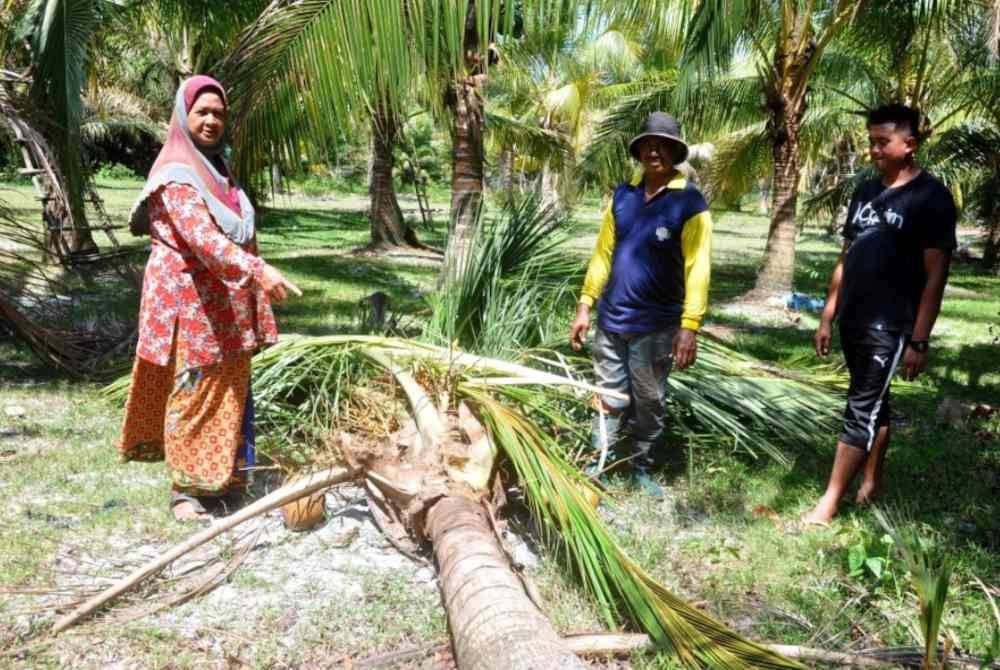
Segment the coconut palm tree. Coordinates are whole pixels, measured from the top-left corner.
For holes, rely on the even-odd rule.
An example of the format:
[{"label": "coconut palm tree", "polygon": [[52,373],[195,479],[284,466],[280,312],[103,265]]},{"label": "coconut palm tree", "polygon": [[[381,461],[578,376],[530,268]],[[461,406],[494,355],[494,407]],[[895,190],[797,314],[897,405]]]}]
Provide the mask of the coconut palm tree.
[{"label": "coconut palm tree", "polygon": [[[674,10],[674,20],[661,20],[665,36],[685,38],[681,77],[651,88],[642,96],[622,101],[598,134],[598,139],[623,141],[627,125],[641,122],[639,111],[659,104],[676,111],[699,136],[721,133],[722,143],[713,161],[715,187],[737,192],[757,183],[760,170],[770,168],[771,217],[764,262],[751,295],[762,297],[791,290],[794,267],[797,204],[803,168],[833,130],[838,138],[855,119],[844,112],[859,111],[858,106],[833,95],[835,89],[853,77],[863,76],[866,64],[856,58],[841,58],[852,50],[870,51],[877,43],[899,49],[898,30],[917,23],[942,28],[941,18],[961,8],[961,3],[938,0],[891,3],[851,2],[840,0],[807,2],[755,0],[711,0],[694,3],[627,3],[617,12],[656,27],[658,17]],[[811,126],[817,143],[809,142],[808,130]],[[686,6],[690,13],[679,12],[678,4]],[[838,54],[839,42],[850,42]]]},{"label": "coconut palm tree", "polygon": [[819,63],[832,42],[851,26],[870,3],[844,0],[809,2],[753,0],[741,1],[713,0],[699,4],[693,16],[686,45],[686,62],[700,65],[708,72],[727,69],[741,51],[752,54],[764,99],[773,168],[771,180],[772,217],[765,253],[764,264],[758,274],[754,291],[759,297],[791,291],[794,270],[797,204],[801,171],[801,131],[808,104],[809,88]]},{"label": "coconut palm tree", "polygon": [[[416,0],[412,2],[341,3],[328,0],[274,1],[245,34],[222,68],[237,106],[236,157],[239,168],[252,178],[269,159],[292,161],[303,146],[326,141],[339,127],[366,122],[377,117],[398,119],[415,103],[415,88],[433,113],[450,125],[452,140],[452,196],[447,259],[461,257],[473,232],[482,203],[484,172],[484,126],[483,88],[490,66],[490,46],[501,34],[514,35],[516,12],[519,18],[517,29],[528,33],[562,10],[564,23],[571,14],[567,0],[541,0],[515,11],[515,5],[501,0]],[[266,88],[258,85],[263,78],[271,83]]]},{"label": "coconut palm tree", "polygon": [[83,92],[88,72],[90,40],[102,19],[102,8],[92,0],[49,0],[25,6],[20,30],[30,44],[27,67],[31,77],[30,95],[39,109],[48,111],[40,118],[40,125],[54,154],[65,185],[69,208],[69,230],[66,234],[69,251],[73,253],[88,253],[97,248],[86,222],[84,203],[85,176],[82,159],[80,129],[83,112]]},{"label": "coconut palm tree", "polygon": [[[187,48],[176,51],[180,59],[172,70],[175,80],[218,56],[218,51],[242,25],[241,21],[255,16],[263,2],[223,3],[209,6],[197,0],[156,0],[152,2],[108,2],[104,0],[40,0],[33,2],[9,0],[3,9],[21,19],[15,36],[12,23],[5,22],[0,30],[0,44],[5,45],[1,56],[7,67],[25,68],[31,82],[30,95],[34,102],[40,126],[55,157],[69,201],[68,249],[75,254],[95,251],[97,247],[87,224],[84,197],[88,177],[84,166],[82,125],[85,114],[85,92],[97,98],[98,86],[88,84],[92,75],[92,50],[98,33],[119,21],[130,22],[131,31],[137,18],[163,29],[163,35],[180,35]],[[25,52],[16,48],[16,35],[25,38],[29,47]],[[7,63],[13,57],[21,62]]]},{"label": "coconut palm tree", "polygon": [[956,123],[939,135],[928,151],[928,159],[936,169],[948,172],[954,181],[962,185],[966,210],[975,214],[981,221],[985,229],[983,265],[986,270],[995,274],[1000,272],[1000,201],[997,196],[1000,183],[1000,78],[997,74],[994,60],[989,52],[989,41],[981,39],[990,28],[986,22],[978,22],[965,44],[969,46],[961,63],[962,75],[953,95],[964,108],[965,112]]},{"label": "coconut palm tree", "polygon": [[400,125],[398,118],[389,112],[385,104],[376,104],[371,119],[371,147],[369,185],[370,204],[369,215],[371,226],[371,247],[377,249],[421,246],[415,232],[404,219],[396,197],[393,176],[394,161],[393,156],[394,148],[398,141]]},{"label": "coconut palm tree", "polygon": [[[882,103],[896,102],[913,106],[924,112],[924,132],[929,138],[923,143],[920,160],[951,186],[961,207],[979,214],[987,226],[987,252],[993,235],[995,216],[990,194],[994,177],[991,127],[995,129],[998,119],[994,110],[998,84],[987,40],[988,23],[985,8],[972,2],[949,16],[946,26],[899,17],[885,23],[891,26],[891,40],[873,41],[862,29],[848,34],[836,57],[842,61],[855,63],[844,68],[849,74],[841,82],[829,81],[819,83],[858,115]],[[813,183],[806,205],[806,212],[826,211],[832,214],[842,211],[858,181],[873,177],[873,171],[865,166],[864,137],[859,123],[855,128],[840,131],[835,156],[818,160],[819,172],[828,176]],[[943,26],[947,28],[948,39],[941,39]],[[846,162],[850,167],[845,170],[836,167]]]},{"label": "coconut palm tree", "polygon": [[138,28],[146,33],[148,42],[169,82],[169,93],[176,91],[182,80],[194,74],[211,72],[215,66],[226,54],[234,39],[243,29],[254,21],[269,3],[269,0],[242,0],[238,2],[210,3],[199,0],[126,0],[117,16],[116,27],[134,32]]},{"label": "coconut palm tree", "polygon": [[500,63],[488,89],[491,111],[501,110],[525,123],[531,123],[560,138],[565,150],[558,153],[521,153],[521,162],[532,161],[540,174],[539,191],[544,203],[563,208],[571,201],[576,184],[576,162],[587,144],[595,121],[609,100],[615,100],[643,74],[642,56],[645,50],[639,46],[639,36],[617,26],[606,28],[597,33],[585,23],[580,23],[559,34],[546,33],[544,41],[528,39],[503,42],[498,46]]}]

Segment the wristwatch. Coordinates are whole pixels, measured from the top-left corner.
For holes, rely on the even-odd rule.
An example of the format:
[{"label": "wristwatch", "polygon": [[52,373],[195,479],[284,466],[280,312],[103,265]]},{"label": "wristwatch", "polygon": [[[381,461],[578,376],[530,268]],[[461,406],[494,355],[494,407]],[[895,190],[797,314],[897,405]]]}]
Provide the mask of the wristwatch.
[{"label": "wristwatch", "polygon": [[927,353],[929,346],[929,340],[911,340],[908,344],[910,347],[919,353]]}]

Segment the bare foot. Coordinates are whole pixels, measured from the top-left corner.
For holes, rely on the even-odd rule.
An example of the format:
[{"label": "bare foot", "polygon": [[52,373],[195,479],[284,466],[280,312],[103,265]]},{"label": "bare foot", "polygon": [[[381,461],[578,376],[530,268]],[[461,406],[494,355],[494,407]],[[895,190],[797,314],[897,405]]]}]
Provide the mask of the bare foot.
[{"label": "bare foot", "polygon": [[880,485],[872,483],[863,482],[856,495],[855,502],[858,506],[868,506],[873,504],[879,498],[881,491]]},{"label": "bare foot", "polygon": [[172,509],[176,521],[190,521],[210,519],[211,515],[203,511],[198,511],[192,503],[184,501],[176,503]]},{"label": "bare foot", "polygon": [[824,496],[813,509],[800,517],[801,524],[808,525],[828,526],[837,512],[838,505],[836,501],[832,502],[828,502]]}]

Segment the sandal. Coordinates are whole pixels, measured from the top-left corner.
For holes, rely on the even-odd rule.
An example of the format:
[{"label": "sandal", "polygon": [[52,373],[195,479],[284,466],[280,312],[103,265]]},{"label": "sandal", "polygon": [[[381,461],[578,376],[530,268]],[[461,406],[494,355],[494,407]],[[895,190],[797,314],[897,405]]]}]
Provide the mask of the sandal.
[{"label": "sandal", "polygon": [[175,521],[197,521],[210,520],[211,516],[198,497],[175,490],[171,490],[170,494],[169,509],[173,512],[177,505],[184,503],[190,504],[195,516],[190,518],[178,518],[174,512]]}]

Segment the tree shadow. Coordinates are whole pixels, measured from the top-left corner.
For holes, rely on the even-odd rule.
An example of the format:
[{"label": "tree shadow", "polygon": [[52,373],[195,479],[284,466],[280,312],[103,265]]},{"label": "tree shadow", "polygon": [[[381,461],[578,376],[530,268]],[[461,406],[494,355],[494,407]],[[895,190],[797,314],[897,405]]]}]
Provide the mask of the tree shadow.
[{"label": "tree shadow", "polygon": [[[405,278],[404,274],[426,277],[429,284],[438,269],[433,266],[397,263],[375,257],[328,256],[305,256],[281,259],[275,262],[283,271],[297,277],[304,276],[315,282],[336,285],[336,294],[327,289],[303,286],[303,296],[275,306],[275,312],[281,329],[304,334],[317,335],[357,332],[363,307],[358,304],[366,296],[379,290],[389,296],[389,311],[396,314],[412,315],[427,309],[422,286]],[[353,294],[358,297],[344,297],[344,293]]]},{"label": "tree shadow", "polygon": [[957,348],[937,348],[934,352],[927,374],[933,378],[938,387],[940,395],[967,400],[994,404],[1000,401],[1000,346],[989,343],[963,344]]},{"label": "tree shadow", "polygon": [[[272,208],[265,211],[258,226],[259,231],[266,234],[268,246],[286,246],[290,242],[295,242],[295,246],[305,246],[314,250],[336,248],[354,248],[367,242],[370,235],[370,221],[366,212],[362,210],[347,210],[304,208]],[[444,246],[447,230],[446,222],[437,223],[429,228],[408,220],[423,243],[433,246]]]},{"label": "tree shadow", "polygon": [[[936,423],[935,412],[941,394],[908,391],[893,396],[892,415],[892,435],[884,473],[885,495],[879,504],[906,510],[914,520],[932,527],[954,546],[972,543],[990,551],[1000,550],[1000,441],[982,431],[974,420],[958,426]],[[804,500],[817,500],[824,489],[833,461],[837,436],[832,432],[829,436],[819,435],[812,445],[789,445],[788,450],[794,457],[794,466],[782,474],[780,488],[766,504],[783,516],[799,512]],[[856,518],[869,525],[876,523],[868,509],[854,505],[853,496],[859,481],[855,481],[842,506],[842,515],[847,519]],[[1000,396],[995,389],[989,394],[976,396],[977,400],[996,402]],[[950,386],[939,382],[943,394],[946,388],[961,391],[961,385]],[[968,400],[970,395],[967,389],[959,394]]]}]

